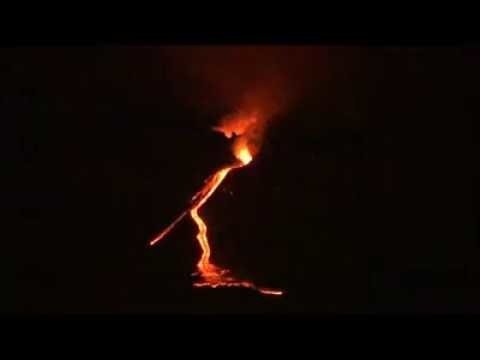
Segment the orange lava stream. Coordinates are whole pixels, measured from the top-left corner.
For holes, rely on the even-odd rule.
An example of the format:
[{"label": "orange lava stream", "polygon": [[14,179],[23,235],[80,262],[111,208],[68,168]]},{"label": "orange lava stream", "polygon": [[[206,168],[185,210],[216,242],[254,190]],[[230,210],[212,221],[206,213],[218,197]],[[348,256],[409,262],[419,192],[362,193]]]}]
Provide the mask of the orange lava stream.
[{"label": "orange lava stream", "polygon": [[165,237],[175,226],[179,222],[189,213],[199,229],[196,237],[202,250],[202,254],[197,264],[198,273],[194,274],[199,276],[199,280],[192,284],[196,287],[209,287],[213,288],[222,287],[240,287],[253,289],[265,295],[282,295],[283,291],[258,287],[251,282],[237,279],[229,275],[230,271],[219,267],[210,261],[211,251],[207,234],[207,226],[198,213],[200,209],[207,201],[226,177],[230,171],[236,168],[244,166],[252,160],[248,152],[242,156],[238,156],[241,163],[225,167],[219,170],[206,180],[204,187],[192,197],[193,204],[190,209],[185,211],[177,217],[177,219],[150,242],[151,246]]},{"label": "orange lava stream", "polygon": [[208,241],[206,224],[198,214],[199,209],[209,198],[224,179],[232,167],[227,167],[218,171],[207,183],[205,187],[206,192],[190,212],[191,216],[197,225],[198,229],[197,240],[198,240],[202,250],[202,255],[197,265],[202,275],[206,277],[212,272],[215,272],[214,267],[210,262],[210,258],[211,252]]},{"label": "orange lava stream", "polygon": [[[202,254],[197,266],[200,279],[194,283],[194,287],[241,287],[254,289],[265,295],[282,295],[282,291],[256,287],[252,282],[238,280],[229,275],[229,270],[221,268],[215,265],[210,261],[211,251],[207,234],[207,227],[205,223],[198,213],[199,210],[218,187],[232,169],[243,165],[224,167],[215,173],[206,184],[204,188],[201,192],[203,195],[196,204],[190,211],[191,216],[198,228],[197,238],[202,250]],[[249,161],[244,162],[248,163]]]}]

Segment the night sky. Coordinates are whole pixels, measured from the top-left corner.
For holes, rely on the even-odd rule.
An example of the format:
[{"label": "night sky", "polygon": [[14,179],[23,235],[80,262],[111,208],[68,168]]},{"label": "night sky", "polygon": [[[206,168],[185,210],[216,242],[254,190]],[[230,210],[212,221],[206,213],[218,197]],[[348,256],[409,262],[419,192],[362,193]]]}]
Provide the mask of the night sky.
[{"label": "night sky", "polygon": [[[3,70],[0,92],[3,178],[2,212],[6,225],[2,239],[3,288],[0,311],[10,313],[263,313],[480,312],[480,251],[473,209],[473,147],[472,124],[478,105],[479,49],[455,47],[325,47],[302,49],[236,49],[223,58],[224,49],[172,49],[157,47],[104,47],[1,48],[0,63]],[[200,252],[195,237],[196,229],[189,217],[156,247],[148,248],[148,241],[187,206],[190,198],[213,171],[232,159],[228,141],[210,128],[231,111],[244,94],[254,98],[265,96],[278,106],[267,129],[261,150],[250,165],[231,174],[201,210],[208,225],[214,261],[261,285],[285,289],[284,297],[265,297],[246,289],[193,289],[191,276]]]}]

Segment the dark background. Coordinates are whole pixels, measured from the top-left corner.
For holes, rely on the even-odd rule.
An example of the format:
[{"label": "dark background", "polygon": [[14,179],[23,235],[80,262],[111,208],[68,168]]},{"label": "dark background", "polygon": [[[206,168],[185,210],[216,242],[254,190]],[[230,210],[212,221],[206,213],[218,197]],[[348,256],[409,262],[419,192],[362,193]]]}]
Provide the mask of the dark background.
[{"label": "dark background", "polygon": [[473,212],[473,150],[472,121],[478,105],[479,49],[456,47],[330,47],[325,53],[328,65],[315,85],[271,124],[262,149],[252,164],[229,177],[202,210],[208,223],[215,261],[262,285],[284,288],[288,294],[278,298],[263,297],[248,290],[191,289],[191,277],[199,252],[195,238],[196,229],[188,218],[157,247],[148,249],[147,242],[180,212],[207,176],[230,157],[229,143],[209,128],[230,110],[201,112],[177,94],[188,82],[177,82],[168,67],[164,51],[156,47],[28,48],[0,49],[2,80],[0,86],[3,179],[2,211],[5,224],[2,239],[3,294],[0,303],[1,312],[39,313],[198,312],[292,312],[327,313],[400,311],[411,312],[478,312],[480,301],[480,252]]}]

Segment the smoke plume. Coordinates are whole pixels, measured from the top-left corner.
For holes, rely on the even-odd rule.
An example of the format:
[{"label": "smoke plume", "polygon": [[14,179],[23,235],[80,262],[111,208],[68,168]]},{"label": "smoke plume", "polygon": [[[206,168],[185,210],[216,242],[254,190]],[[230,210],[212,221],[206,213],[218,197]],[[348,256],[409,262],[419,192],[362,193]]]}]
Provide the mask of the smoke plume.
[{"label": "smoke plume", "polygon": [[265,131],[270,122],[287,112],[318,77],[319,67],[322,63],[323,49],[314,47],[261,46],[190,46],[186,47],[167,47],[162,49],[169,61],[172,80],[177,94],[190,105],[207,114],[221,114],[222,118],[213,126],[214,130],[220,131],[228,137],[239,136],[236,142],[248,142],[254,153],[258,151]]}]

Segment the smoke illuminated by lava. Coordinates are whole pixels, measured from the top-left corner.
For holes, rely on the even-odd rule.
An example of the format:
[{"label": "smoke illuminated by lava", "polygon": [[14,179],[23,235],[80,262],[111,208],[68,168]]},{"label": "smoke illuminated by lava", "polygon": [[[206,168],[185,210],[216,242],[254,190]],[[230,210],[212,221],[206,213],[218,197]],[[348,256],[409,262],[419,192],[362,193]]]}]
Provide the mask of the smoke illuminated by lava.
[{"label": "smoke illuminated by lava", "polygon": [[207,234],[207,226],[198,213],[200,209],[232,170],[248,165],[253,159],[252,150],[258,150],[253,147],[255,135],[260,123],[259,118],[254,115],[236,114],[234,116],[226,118],[220,126],[215,128],[215,130],[221,132],[229,139],[234,135],[238,136],[234,141],[232,149],[233,153],[237,160],[234,164],[223,167],[206,180],[204,187],[196,194],[192,197],[192,204],[190,208],[182,213],[175,221],[150,242],[152,246],[166,236],[174,227],[179,222],[189,213],[199,229],[196,237],[200,245],[202,252],[200,259],[197,264],[199,280],[194,283],[194,287],[239,287],[250,288],[258,291],[263,294],[270,295],[282,295],[282,291],[269,289],[258,287],[251,282],[243,280],[237,280],[229,274],[229,270],[220,268],[211,262],[211,250]]}]

